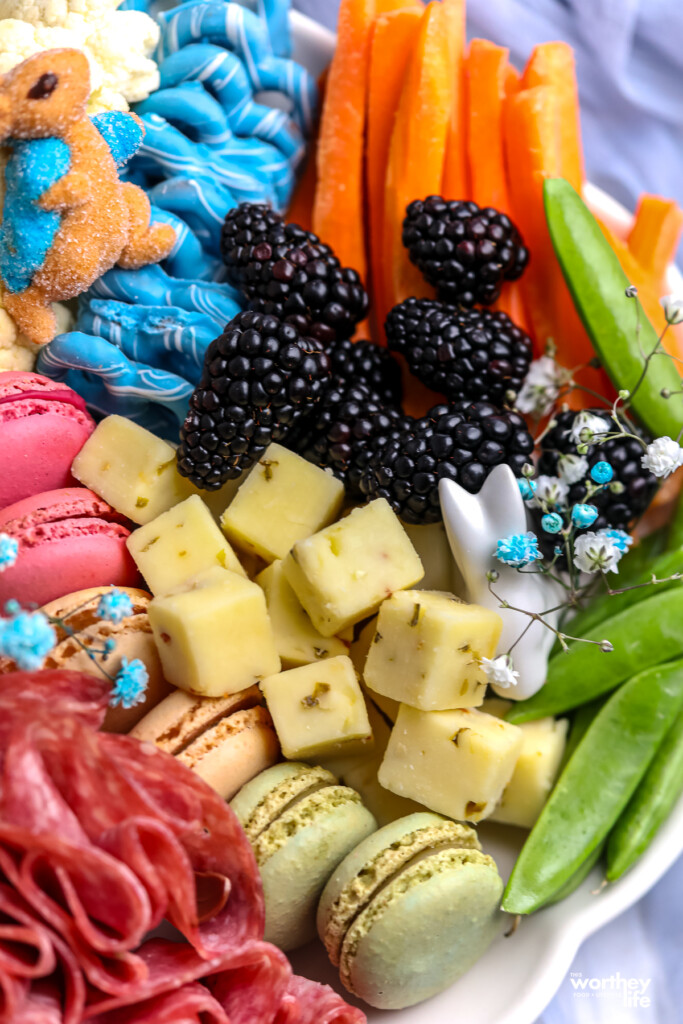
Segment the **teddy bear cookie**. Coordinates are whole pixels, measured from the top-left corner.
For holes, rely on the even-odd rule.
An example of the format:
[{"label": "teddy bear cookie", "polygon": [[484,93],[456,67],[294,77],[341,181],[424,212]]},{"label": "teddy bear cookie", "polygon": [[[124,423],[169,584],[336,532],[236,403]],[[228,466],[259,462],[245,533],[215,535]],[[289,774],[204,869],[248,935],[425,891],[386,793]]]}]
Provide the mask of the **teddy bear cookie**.
[{"label": "teddy bear cookie", "polygon": [[0,80],[0,139],[9,153],[5,174],[5,191],[0,239],[0,274],[4,307],[20,329],[35,345],[48,343],[58,330],[50,302],[77,297],[114,264],[132,270],[167,257],[177,239],[171,225],[150,222],[151,210],[147,195],[137,186],[119,181],[117,167],[123,165],[140,146],[145,131],[136,116],[113,111],[90,119],[85,113],[91,85],[88,60],[79,50],[61,49],[42,52],[21,63]]}]

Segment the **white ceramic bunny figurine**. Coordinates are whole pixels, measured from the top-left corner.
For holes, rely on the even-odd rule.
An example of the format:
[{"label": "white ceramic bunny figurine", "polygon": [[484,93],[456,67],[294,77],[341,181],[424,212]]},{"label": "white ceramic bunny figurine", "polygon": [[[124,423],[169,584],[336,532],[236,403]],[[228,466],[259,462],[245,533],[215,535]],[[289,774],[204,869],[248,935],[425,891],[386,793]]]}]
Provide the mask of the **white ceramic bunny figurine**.
[{"label": "white ceramic bunny figurine", "polygon": [[[494,558],[498,539],[528,531],[526,509],[516,480],[509,466],[499,465],[492,470],[478,494],[471,494],[452,481],[442,480],[440,484],[440,498],[444,522],[455,561],[465,583],[469,600],[499,612],[504,624],[498,651],[506,652],[528,626],[527,632],[516,644],[512,653],[514,669],[519,673],[518,685],[506,689],[495,689],[499,695],[508,699],[524,699],[537,692],[545,682],[548,656],[555,639],[554,633],[540,622],[531,622],[523,613],[500,607],[500,601],[490,593],[486,574],[494,568],[500,575],[493,588],[499,596],[518,608],[540,613],[559,604],[562,592],[560,586],[537,573],[521,573]],[[544,617],[554,626],[558,623],[559,613],[552,613]]]}]

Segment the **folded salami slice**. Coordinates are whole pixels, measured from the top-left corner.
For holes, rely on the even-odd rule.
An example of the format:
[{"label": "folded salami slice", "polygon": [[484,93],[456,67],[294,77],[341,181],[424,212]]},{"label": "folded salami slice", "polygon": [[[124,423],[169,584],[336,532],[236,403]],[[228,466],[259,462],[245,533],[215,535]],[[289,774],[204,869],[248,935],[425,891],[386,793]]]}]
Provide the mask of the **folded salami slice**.
[{"label": "folded salami slice", "polygon": [[[329,989],[294,977],[284,953],[263,941],[264,907],[260,879],[251,848],[231,808],[191,770],[157,748],[125,736],[100,733],[109,685],[76,672],[13,673],[0,679],[0,1024],[164,1024],[168,1021],[203,1024],[361,1024],[365,1017]],[[164,920],[177,929],[178,941],[144,937]]]}]

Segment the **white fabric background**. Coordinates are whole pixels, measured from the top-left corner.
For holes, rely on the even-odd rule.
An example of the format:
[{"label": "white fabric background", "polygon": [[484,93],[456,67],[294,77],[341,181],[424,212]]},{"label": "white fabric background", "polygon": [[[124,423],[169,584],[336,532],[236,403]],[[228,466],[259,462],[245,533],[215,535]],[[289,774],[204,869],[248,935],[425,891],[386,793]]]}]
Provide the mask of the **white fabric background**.
[{"label": "white fabric background", "polygon": [[[521,67],[534,43],[563,37],[575,47],[580,91],[587,176],[632,209],[641,190],[675,197],[683,206],[683,0],[468,0],[468,33],[509,46],[513,62]],[[651,1007],[625,1008],[620,998],[576,998],[568,977],[538,1024],[681,1024],[683,1020],[683,863],[681,859],[639,904],[591,938],[580,950],[571,970],[587,978],[608,978],[619,973],[620,977],[650,979]],[[293,0],[296,7],[333,29],[336,20],[337,0]]]}]

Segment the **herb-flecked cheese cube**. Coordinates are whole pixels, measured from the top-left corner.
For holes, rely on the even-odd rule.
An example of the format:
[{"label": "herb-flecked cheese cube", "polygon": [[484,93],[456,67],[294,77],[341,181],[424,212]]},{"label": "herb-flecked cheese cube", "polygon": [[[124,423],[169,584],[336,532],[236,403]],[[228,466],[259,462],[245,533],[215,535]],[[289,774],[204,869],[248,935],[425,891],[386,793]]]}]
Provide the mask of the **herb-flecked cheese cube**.
[{"label": "herb-flecked cheese cube", "polygon": [[502,619],[494,610],[463,602],[449,594],[427,591],[412,590],[396,592],[381,605],[374,638],[370,646],[363,674],[367,686],[379,694],[424,710],[442,710],[481,705],[488,681],[480,659],[493,657],[502,629]]},{"label": "herb-flecked cheese cube", "polygon": [[233,572],[217,567],[208,570],[188,581],[171,593],[155,598],[150,602],[148,613],[165,676],[170,683],[182,689],[204,696],[216,697],[241,691],[281,669],[262,589],[258,585]]},{"label": "herb-flecked cheese cube", "polygon": [[177,473],[175,448],[134,422],[118,415],[111,415],[100,422],[73,462],[72,473],[80,482],[100,496],[119,512],[138,524],[146,524],[188,496],[192,491],[191,484]]},{"label": "herb-flecked cheese cube", "polygon": [[397,794],[414,800],[435,811],[457,820],[478,821],[491,815],[512,775],[523,744],[523,735],[520,728],[472,708],[427,712],[402,704],[378,776],[381,785]]},{"label": "herb-flecked cheese cube", "polygon": [[261,686],[285,757],[296,760],[312,758],[352,748],[371,741],[372,735],[365,703],[352,663],[347,656],[339,656],[318,663],[293,669],[263,679]]},{"label": "herb-flecked cheese cube", "polygon": [[218,566],[245,576],[244,569],[201,498],[194,494],[134,532],[128,537],[127,546],[148,586],[154,595],[167,593],[189,579],[208,569]]},{"label": "herb-flecked cheese cube", "polygon": [[382,602],[394,592],[412,586],[422,578],[423,567],[400,522],[385,499],[376,499],[365,506],[355,509],[344,519],[297,543],[284,561],[285,575],[321,635],[330,636],[374,613]]},{"label": "herb-flecked cheese cube", "polygon": [[366,700],[367,713],[373,735],[373,742],[359,752],[315,759],[317,764],[321,764],[335,775],[340,783],[348,786],[360,794],[365,805],[371,812],[381,826],[400,818],[425,809],[413,801],[398,796],[380,785],[377,774],[388,744],[390,733],[390,727],[383,716],[371,700]]},{"label": "herb-flecked cheese cube", "polygon": [[221,518],[221,526],[229,540],[238,548],[256,554],[268,562],[284,558],[296,542],[311,535],[334,520],[340,511],[344,496],[344,485],[332,475],[278,444],[271,444],[242,484]]},{"label": "herb-flecked cheese cube", "polygon": [[521,723],[518,727],[523,735],[522,747],[511,778],[504,790],[499,803],[490,816],[490,820],[530,829],[535,823],[555,784],[566,743],[568,720],[548,717],[531,722]]},{"label": "herb-flecked cheese cube", "polygon": [[281,560],[276,560],[256,577],[255,581],[263,588],[266,598],[268,612],[283,668],[288,669],[320,661],[325,658],[346,655],[350,646],[337,636],[327,638],[318,633],[285,577]]}]

